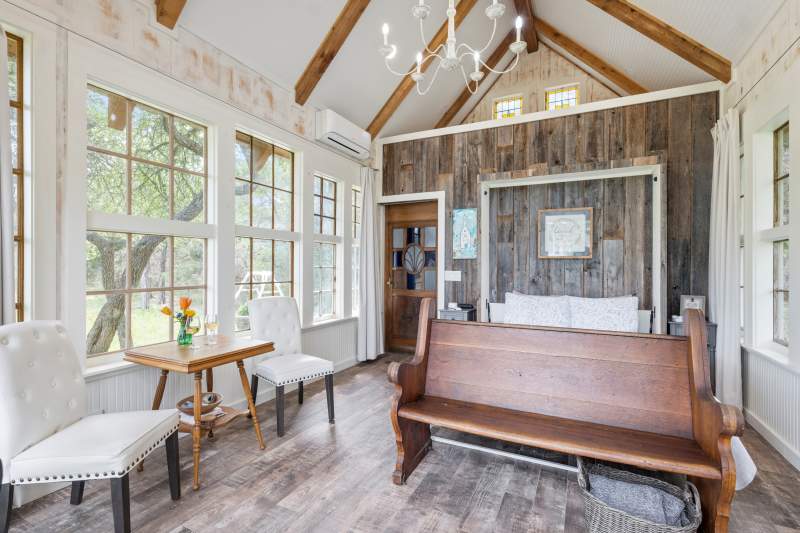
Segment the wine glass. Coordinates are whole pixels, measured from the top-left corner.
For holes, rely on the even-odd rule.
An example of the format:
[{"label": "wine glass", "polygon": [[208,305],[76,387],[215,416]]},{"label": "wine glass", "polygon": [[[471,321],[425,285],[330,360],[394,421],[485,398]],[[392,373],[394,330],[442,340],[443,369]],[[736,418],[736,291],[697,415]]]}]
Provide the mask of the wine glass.
[{"label": "wine glass", "polygon": [[206,344],[212,345],[217,343],[218,323],[217,313],[208,313],[205,317],[206,339]]}]

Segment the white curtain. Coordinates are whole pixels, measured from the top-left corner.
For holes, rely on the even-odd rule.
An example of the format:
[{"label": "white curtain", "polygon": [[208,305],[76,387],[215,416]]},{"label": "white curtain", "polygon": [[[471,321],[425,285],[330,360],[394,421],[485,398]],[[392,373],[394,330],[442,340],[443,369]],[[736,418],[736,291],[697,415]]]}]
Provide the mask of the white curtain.
[{"label": "white curtain", "polygon": [[[712,130],[715,149],[713,171],[709,255],[709,319],[717,323],[716,364],[716,396],[724,403],[742,408],[741,348],[740,342],[739,235],[738,211],[740,190],[739,125],[738,111],[731,109],[720,119]],[[736,491],[745,488],[755,477],[757,469],[752,459],[739,438],[735,436],[732,440],[732,448],[737,472]]]},{"label": "white curtain", "polygon": [[724,403],[742,408],[741,348],[740,344],[739,235],[738,213],[740,181],[739,152],[739,119],[737,111],[732,109],[712,129],[715,150],[713,170],[709,258],[709,319],[717,323],[716,364],[716,395]]},{"label": "white curtain", "polygon": [[362,209],[362,225],[361,223],[359,264],[361,285],[359,292],[358,361],[374,360],[384,352],[383,323],[382,309],[383,305],[383,279],[380,263],[380,233],[383,227],[375,196],[375,174],[373,170],[365,167],[361,171]]},{"label": "white curtain", "polygon": [[16,322],[15,303],[13,240],[13,227],[14,213],[12,163],[11,156],[10,119],[9,114],[8,61],[7,38],[2,26],[0,26],[0,324]]}]

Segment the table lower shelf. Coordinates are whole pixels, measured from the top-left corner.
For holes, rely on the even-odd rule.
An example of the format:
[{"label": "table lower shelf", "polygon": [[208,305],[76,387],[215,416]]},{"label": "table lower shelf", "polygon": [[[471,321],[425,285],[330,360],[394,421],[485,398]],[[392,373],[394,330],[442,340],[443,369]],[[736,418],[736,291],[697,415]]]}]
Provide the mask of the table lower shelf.
[{"label": "table lower shelf", "polygon": [[[249,414],[249,410],[241,410],[226,406],[220,406],[224,414],[220,416],[203,420],[201,416],[201,432],[205,433],[210,430],[215,430],[226,425],[240,416]],[[180,421],[179,432],[192,433],[194,425],[182,421]]]}]

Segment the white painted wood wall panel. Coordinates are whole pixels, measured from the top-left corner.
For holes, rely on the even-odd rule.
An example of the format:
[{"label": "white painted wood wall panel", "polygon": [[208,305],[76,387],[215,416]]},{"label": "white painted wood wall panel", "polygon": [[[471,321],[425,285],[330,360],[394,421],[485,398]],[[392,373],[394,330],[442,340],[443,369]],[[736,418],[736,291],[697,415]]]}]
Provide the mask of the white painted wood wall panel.
[{"label": "white painted wood wall panel", "polygon": [[760,433],[796,467],[800,470],[800,374],[757,353],[743,350],[743,386],[745,415],[748,423]]},{"label": "white painted wood wall panel", "polygon": [[[157,369],[134,367],[124,371],[88,379],[89,413],[112,412],[150,409],[160,373]],[[337,372],[356,364],[356,342],[357,320],[351,319],[328,325],[314,327],[304,331],[302,342],[304,352],[333,361]],[[214,389],[223,395],[225,404],[245,408],[245,402],[237,369],[233,363],[214,370]],[[193,386],[193,378],[188,375],[170,372],[161,407],[173,407],[179,400],[192,394]],[[258,404],[274,398],[274,388],[262,383],[259,388]],[[249,362],[246,366],[248,377],[252,375]]]}]

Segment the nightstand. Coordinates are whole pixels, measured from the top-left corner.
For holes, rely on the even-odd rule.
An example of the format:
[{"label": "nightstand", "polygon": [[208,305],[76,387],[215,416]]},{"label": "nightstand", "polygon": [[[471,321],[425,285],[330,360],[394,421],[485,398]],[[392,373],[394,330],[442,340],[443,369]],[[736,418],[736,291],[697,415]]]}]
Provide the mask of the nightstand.
[{"label": "nightstand", "polygon": [[[715,364],[715,357],[717,324],[712,322],[707,322],[707,344],[709,356],[710,374],[712,390],[715,392],[715,383],[716,379]],[[686,332],[685,323],[670,321],[668,324],[668,334],[675,336],[686,336]]]}]

